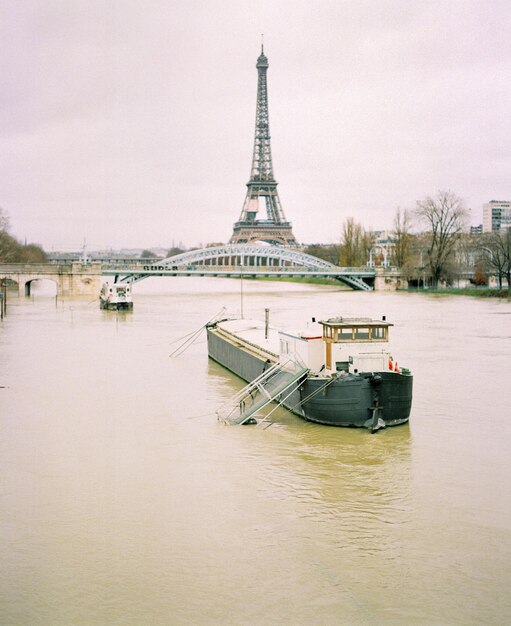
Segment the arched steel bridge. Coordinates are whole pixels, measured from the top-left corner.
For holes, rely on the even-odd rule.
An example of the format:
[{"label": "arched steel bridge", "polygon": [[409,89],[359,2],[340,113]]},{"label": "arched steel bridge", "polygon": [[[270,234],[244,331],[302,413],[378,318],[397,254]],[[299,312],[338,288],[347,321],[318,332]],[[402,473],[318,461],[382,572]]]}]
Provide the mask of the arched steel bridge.
[{"label": "arched steel bridge", "polygon": [[282,277],[323,277],[335,279],[357,290],[372,290],[374,286],[375,269],[368,267],[356,268],[340,267],[316,257],[291,249],[275,246],[230,244],[222,246],[211,247],[187,252],[150,263],[115,263],[103,264],[102,274],[115,276],[123,282],[137,282],[152,276],[216,276],[239,277],[275,276]]}]

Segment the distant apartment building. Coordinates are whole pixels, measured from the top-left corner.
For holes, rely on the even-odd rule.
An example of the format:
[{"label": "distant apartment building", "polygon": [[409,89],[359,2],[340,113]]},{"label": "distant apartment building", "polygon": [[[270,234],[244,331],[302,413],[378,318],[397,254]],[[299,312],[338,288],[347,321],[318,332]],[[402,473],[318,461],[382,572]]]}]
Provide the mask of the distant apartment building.
[{"label": "distant apartment building", "polygon": [[387,268],[390,264],[393,250],[395,244],[395,240],[389,231],[373,231],[370,233],[373,237],[373,246],[369,254],[368,265],[372,267],[376,265],[380,265]]},{"label": "distant apartment building", "polygon": [[500,230],[502,228],[506,228],[511,227],[511,202],[507,201],[501,201],[493,200],[483,206],[483,232],[486,233]]},{"label": "distant apartment building", "polygon": [[470,227],[470,234],[473,235],[479,235],[483,233],[483,225],[481,224],[479,225]]}]

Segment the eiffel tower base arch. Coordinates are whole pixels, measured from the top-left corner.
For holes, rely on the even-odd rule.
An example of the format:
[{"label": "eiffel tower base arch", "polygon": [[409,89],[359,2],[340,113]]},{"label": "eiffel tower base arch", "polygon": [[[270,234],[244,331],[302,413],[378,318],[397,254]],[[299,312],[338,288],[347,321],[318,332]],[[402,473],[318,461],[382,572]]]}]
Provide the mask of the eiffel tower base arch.
[{"label": "eiffel tower base arch", "polygon": [[261,241],[275,245],[280,245],[290,247],[297,247],[298,243],[292,231],[291,225],[288,226],[272,224],[265,226],[256,224],[252,225],[244,225],[239,223],[234,225],[233,233],[229,241],[230,244],[250,244]]}]

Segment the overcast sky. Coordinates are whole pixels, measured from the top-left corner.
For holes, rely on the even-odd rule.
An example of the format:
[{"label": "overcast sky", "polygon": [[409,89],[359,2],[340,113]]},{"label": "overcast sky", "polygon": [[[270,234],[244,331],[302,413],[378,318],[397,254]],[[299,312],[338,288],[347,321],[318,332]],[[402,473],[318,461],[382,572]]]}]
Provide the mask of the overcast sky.
[{"label": "overcast sky", "polygon": [[417,200],[444,188],[464,197],[474,225],[481,222],[482,204],[490,199],[511,199],[511,5],[509,1],[317,0],[101,0],[2,0],[0,7],[0,146],[0,205],[10,216],[12,234],[50,249],[80,248],[85,238],[90,249],[165,246],[181,241],[188,246],[228,240],[243,205],[252,157],[257,81],[256,64],[262,32],[269,61],[268,80],[273,162],[283,208],[299,242],[337,242],[343,221],[351,215],[369,229],[391,228],[396,207],[412,208]]}]

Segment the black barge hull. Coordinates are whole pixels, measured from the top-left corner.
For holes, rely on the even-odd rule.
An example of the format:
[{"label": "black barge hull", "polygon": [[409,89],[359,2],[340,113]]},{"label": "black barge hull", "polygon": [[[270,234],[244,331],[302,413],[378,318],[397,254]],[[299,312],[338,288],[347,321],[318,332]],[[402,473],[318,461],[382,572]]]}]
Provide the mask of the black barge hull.
[{"label": "black barge hull", "polygon": [[[341,378],[333,378],[307,376],[296,390],[288,398],[277,398],[287,408],[304,419],[321,424],[336,426],[376,428],[401,424],[408,421],[411,410],[413,382],[413,376],[386,371],[376,373],[379,381],[373,372],[349,374]],[[207,330],[209,356],[247,382],[251,382],[277,360],[275,355],[266,354],[261,350],[218,332],[213,326]]]}]

